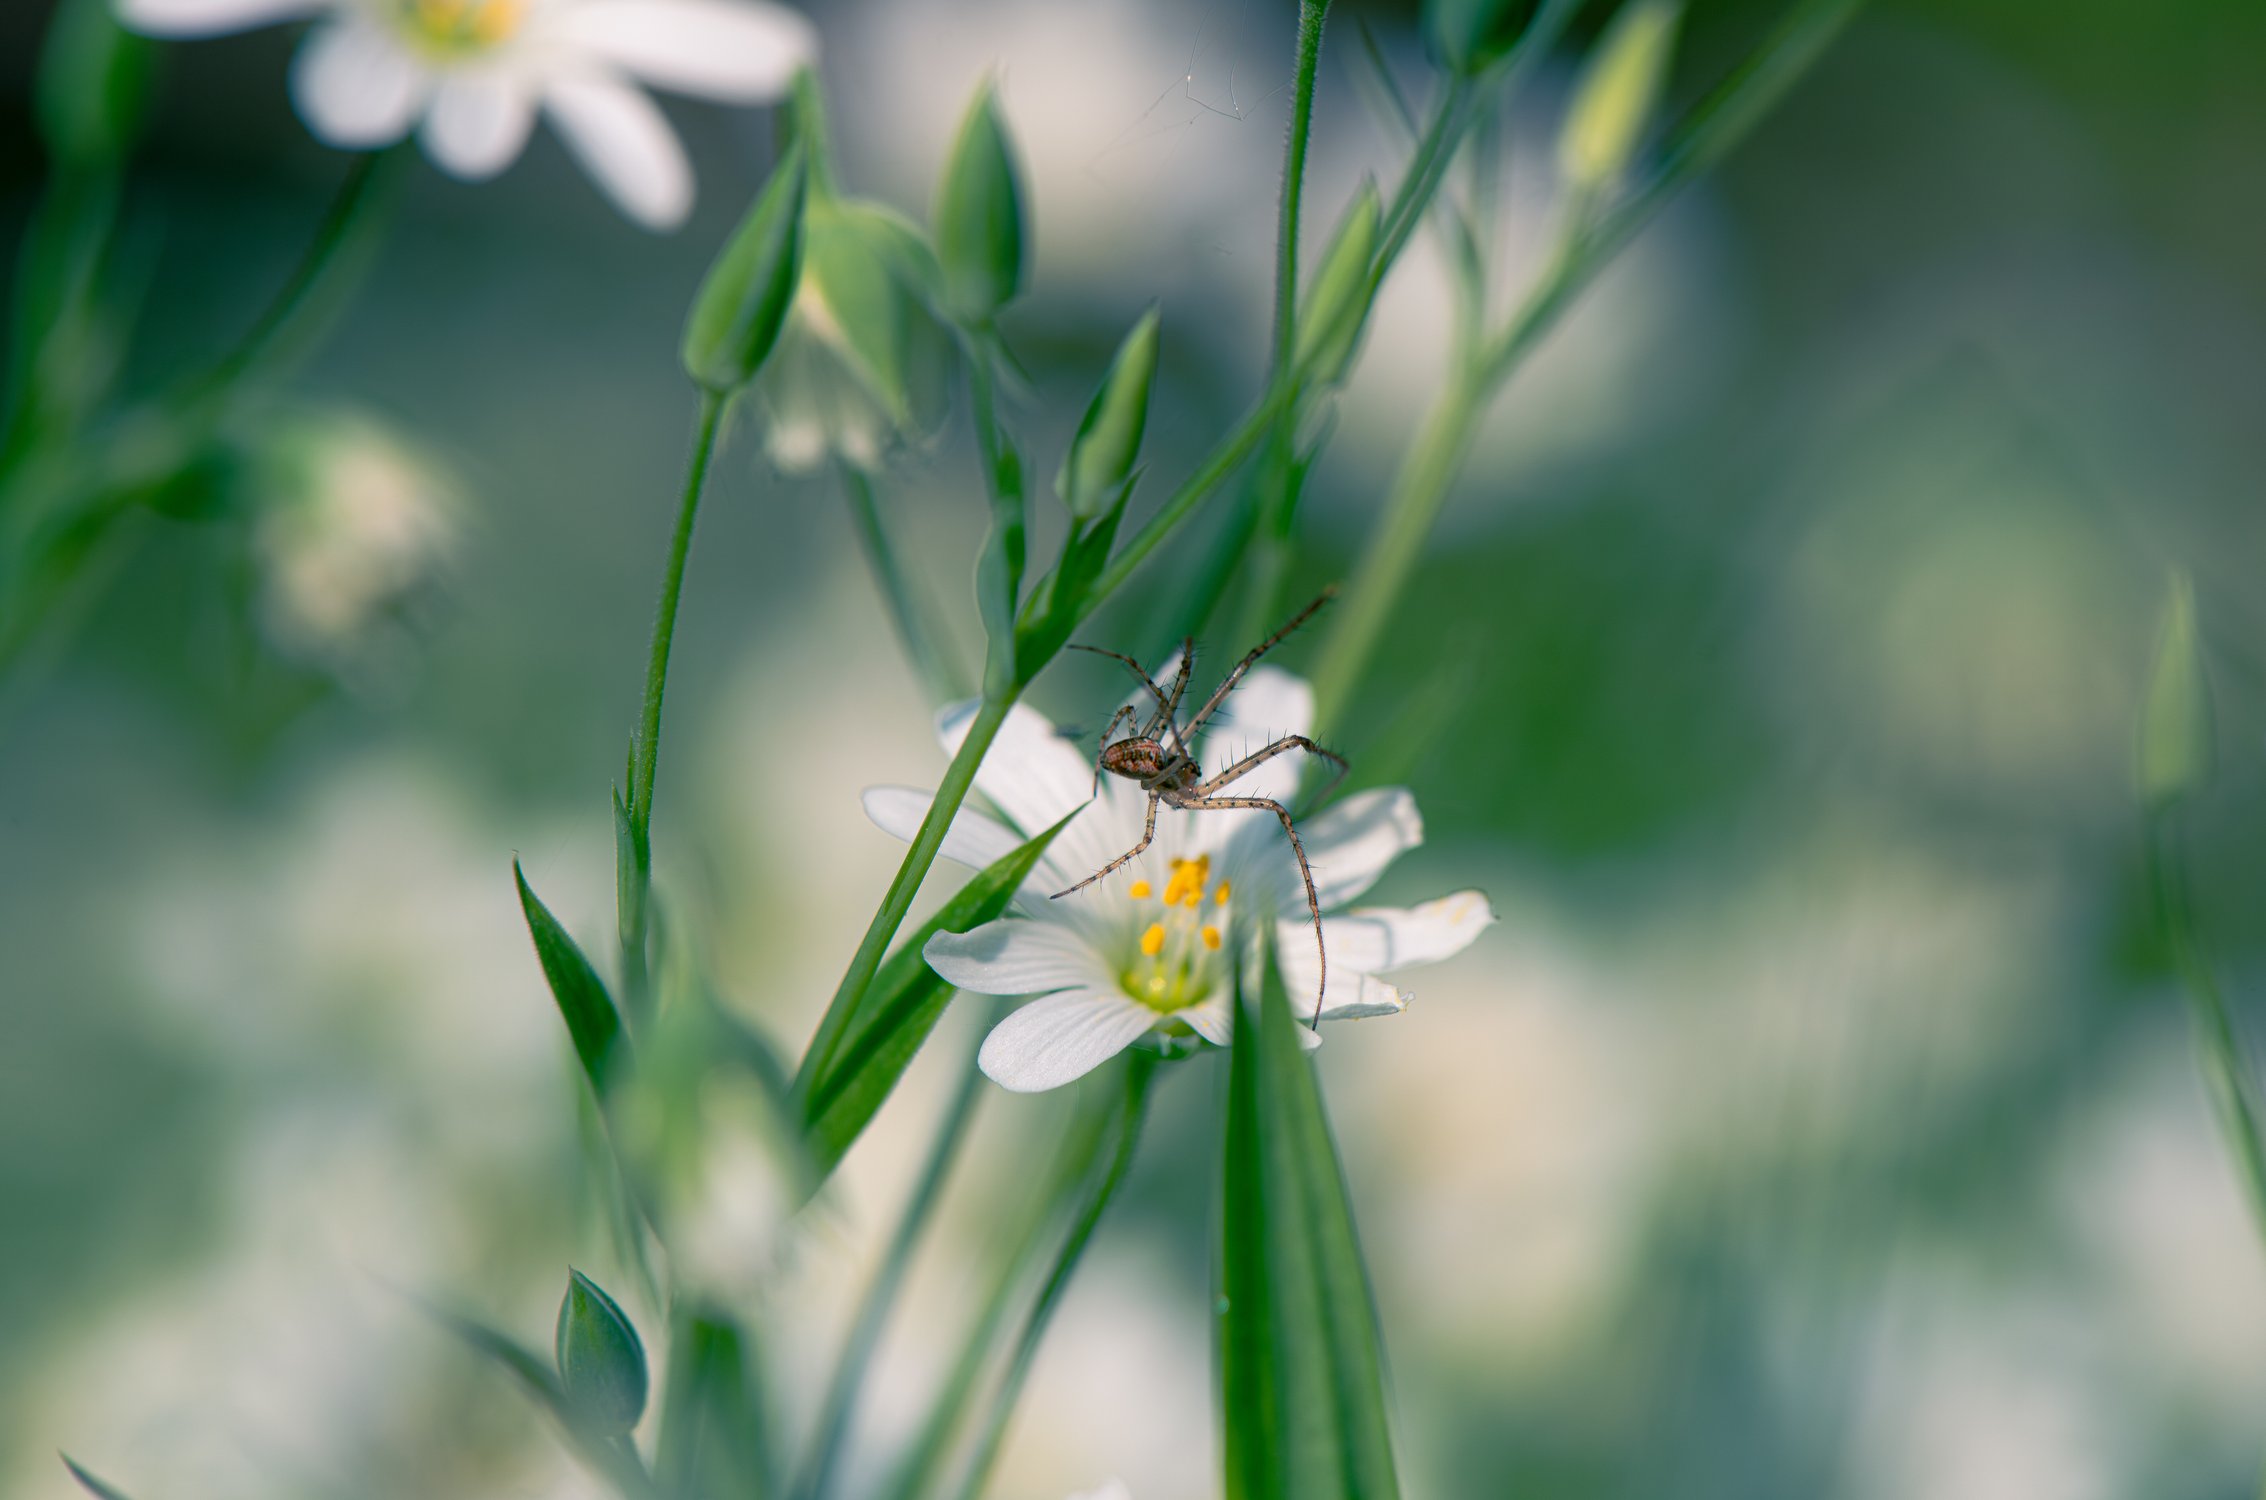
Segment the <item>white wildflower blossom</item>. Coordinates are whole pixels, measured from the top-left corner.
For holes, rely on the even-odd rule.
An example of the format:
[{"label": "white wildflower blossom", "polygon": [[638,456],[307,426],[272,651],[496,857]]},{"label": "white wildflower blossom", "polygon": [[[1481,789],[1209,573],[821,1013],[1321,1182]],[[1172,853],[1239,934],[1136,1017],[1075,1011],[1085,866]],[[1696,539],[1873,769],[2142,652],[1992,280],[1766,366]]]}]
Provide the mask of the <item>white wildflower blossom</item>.
[{"label": "white wildflower blossom", "polygon": [[[1232,1022],[1231,959],[1257,959],[1256,933],[1269,935],[1294,1006],[1311,1005],[1317,989],[1318,954],[1297,865],[1279,822],[1268,812],[1160,809],[1150,850],[1108,880],[1059,900],[1048,899],[1138,843],[1147,799],[1136,784],[1108,776],[1095,796],[1093,765],[1039,713],[1017,704],[978,769],[975,785],[1012,826],[965,808],[955,818],[941,852],[962,864],[983,867],[1083,805],[1042,856],[1005,917],[962,933],[939,933],[924,949],[931,966],[952,984],[977,993],[1039,996],[1001,1021],[983,1043],[978,1061],[987,1075],[1012,1091],[1038,1091],[1069,1083],[1145,1037],[1162,1046],[1229,1043]],[[1321,907],[1330,969],[1321,1020],[1397,1014],[1411,997],[1377,976],[1459,953],[1494,919],[1485,897],[1468,890],[1411,908],[1341,908],[1371,886],[1393,859],[1422,840],[1415,800],[1404,788],[1382,788],[1348,797],[1300,823]],[[1269,667],[1253,671],[1195,749],[1209,773],[1231,764],[1241,749],[1311,727],[1313,694],[1303,680]],[[867,815],[884,830],[909,841],[929,809],[930,793],[882,786],[865,794]],[[1283,755],[1235,784],[1237,793],[1282,799],[1295,795],[1298,767]],[[946,751],[957,750],[976,711],[971,703],[944,711],[938,725]]]},{"label": "white wildflower blossom", "polygon": [[316,135],[331,146],[361,150],[391,145],[416,130],[428,157],[465,181],[492,178],[519,157],[540,111],[608,195],[636,222],[660,230],[682,223],[693,201],[693,182],[683,147],[643,84],[729,103],[750,104],[776,100],[816,50],[815,31],[805,16],[765,0],[118,0],[119,16],[129,28],[168,38],[220,35],[301,18],[318,19],[292,64],[291,87],[296,107]]}]

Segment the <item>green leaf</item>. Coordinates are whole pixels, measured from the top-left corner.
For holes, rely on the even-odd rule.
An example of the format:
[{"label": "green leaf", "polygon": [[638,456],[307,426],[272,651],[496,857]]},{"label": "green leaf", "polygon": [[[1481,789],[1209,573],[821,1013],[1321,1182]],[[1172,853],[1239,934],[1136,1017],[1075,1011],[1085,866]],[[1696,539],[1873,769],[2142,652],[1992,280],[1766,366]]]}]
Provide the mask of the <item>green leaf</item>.
[{"label": "green leaf", "polygon": [[1158,354],[1159,311],[1153,303],[1121,343],[1108,373],[1089,403],[1056,480],[1056,489],[1075,519],[1082,521],[1095,514],[1125,490],[1141,446]]},{"label": "green leaf", "polygon": [[59,1454],[61,1460],[75,1481],[86,1491],[102,1500],[129,1500],[125,1493],[90,1473],[67,1454]]},{"label": "green leaf", "polygon": [[887,1097],[943,1013],[955,991],[927,963],[921,949],[938,932],[963,932],[1000,916],[1034,865],[1074,812],[981,871],[888,958],[867,991],[861,1012],[822,1078],[798,1081],[811,1149],[821,1178],[832,1170]]},{"label": "green leaf", "polygon": [[567,1410],[581,1429],[593,1437],[612,1438],[631,1433],[644,1412],[649,1382],[643,1347],[630,1320],[607,1293],[579,1270],[570,1269],[568,1285],[561,1301],[556,1332],[556,1361]]},{"label": "green leaf", "polygon": [[1381,203],[1374,181],[1366,178],[1343,217],[1320,264],[1302,308],[1294,348],[1293,367],[1303,379],[1331,385],[1342,379],[1367,316],[1375,289],[1371,281],[1371,269],[1381,225]]},{"label": "green leaf", "polygon": [[2146,690],[2136,766],[2140,796],[2150,808],[2162,808],[2201,788],[2211,774],[2213,726],[2208,684],[2199,644],[2192,582],[2184,572],[2174,572],[2159,627],[2158,643]]},{"label": "green leaf", "polygon": [[763,1500],[773,1489],[766,1414],[746,1337],[730,1313],[706,1306],[679,1315],[672,1344],[655,1466],[661,1489],[681,1500],[708,1500],[726,1495],[739,1500]]},{"label": "green leaf", "polygon": [[606,988],[578,945],[532,892],[516,859],[514,873],[522,908],[540,962],[584,1070],[599,1098],[604,1098],[617,1050],[626,1049],[619,1016]]},{"label": "green leaf", "polygon": [[1525,28],[1532,6],[1528,0],[1430,0],[1426,7],[1426,28],[1434,48],[1452,71],[1468,75],[1478,72],[1507,53]]},{"label": "green leaf", "polygon": [[936,246],[943,273],[947,307],[954,317],[973,324],[985,323],[1023,288],[1025,269],[1025,221],[1022,190],[1010,140],[1000,115],[995,84],[988,79],[979,89],[960,125],[939,189],[934,210]]},{"label": "green leaf", "polygon": [[1398,1495],[1374,1306],[1338,1158],[1315,1076],[1270,953],[1260,997],[1238,990],[1234,1044],[1230,1047],[1220,1263],[1224,1307],[1219,1332],[1227,1500],[1391,1500]]},{"label": "green leaf", "polygon": [[689,313],[681,350],[684,369],[704,390],[724,395],[746,384],[758,372],[774,347],[793,301],[800,277],[807,174],[801,149],[790,147],[702,282]]},{"label": "green leaf", "polygon": [[642,981],[634,977],[643,974],[646,955],[640,949],[640,939],[647,929],[647,905],[650,893],[650,836],[637,824],[617,787],[611,794],[615,820],[617,869],[617,935],[625,964],[625,988],[634,1005]]},{"label": "green leaf", "polygon": [[137,138],[146,109],[156,43],[120,27],[107,0],[67,0],[55,10],[43,46],[34,88],[34,115],[42,139],[56,162],[81,167],[112,167],[122,160]]}]

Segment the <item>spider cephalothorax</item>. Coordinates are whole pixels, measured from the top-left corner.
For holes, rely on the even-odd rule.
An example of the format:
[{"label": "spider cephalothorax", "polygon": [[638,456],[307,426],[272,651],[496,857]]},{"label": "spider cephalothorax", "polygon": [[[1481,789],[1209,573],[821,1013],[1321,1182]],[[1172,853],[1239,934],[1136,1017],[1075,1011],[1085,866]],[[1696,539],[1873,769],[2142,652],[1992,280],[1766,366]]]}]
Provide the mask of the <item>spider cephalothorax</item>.
[{"label": "spider cephalothorax", "polygon": [[[1091,646],[1075,647],[1120,661],[1134,672],[1156,705],[1145,721],[1132,706],[1121,707],[1104,728],[1096,762],[1096,783],[1104,772],[1139,783],[1148,795],[1144,831],[1139,843],[1092,875],[1049,899],[1059,899],[1100,881],[1140,856],[1153,841],[1159,803],[1186,810],[1264,810],[1280,820],[1297,861],[1315,933],[1319,964],[1314,1016],[1318,1025],[1327,979],[1327,960],[1318,901],[1310,865],[1289,810],[1279,802],[1259,797],[1220,795],[1221,790],[1280,754],[1297,749],[1330,762],[1341,779],[1349,767],[1344,759],[1302,735],[1284,735],[1205,779],[1187,742],[1204,727],[1259,658],[1312,616],[1335,592],[1328,590],[1241,659],[1183,729],[1176,716],[1192,670],[1193,642],[1184,640],[1171,688],[1166,692],[1131,656]],[[1135,721],[1133,734],[1113,740],[1120,723]]]}]

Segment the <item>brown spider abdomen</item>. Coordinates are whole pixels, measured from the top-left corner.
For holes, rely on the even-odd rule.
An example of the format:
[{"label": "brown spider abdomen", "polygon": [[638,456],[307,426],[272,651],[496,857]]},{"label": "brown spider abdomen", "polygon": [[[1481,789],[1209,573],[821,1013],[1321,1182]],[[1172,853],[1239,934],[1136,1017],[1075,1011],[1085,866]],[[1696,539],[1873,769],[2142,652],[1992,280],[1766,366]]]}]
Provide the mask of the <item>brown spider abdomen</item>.
[{"label": "brown spider abdomen", "polygon": [[1109,745],[1101,752],[1102,769],[1129,779],[1146,781],[1159,775],[1173,758],[1157,740],[1142,738],[1129,738]]}]

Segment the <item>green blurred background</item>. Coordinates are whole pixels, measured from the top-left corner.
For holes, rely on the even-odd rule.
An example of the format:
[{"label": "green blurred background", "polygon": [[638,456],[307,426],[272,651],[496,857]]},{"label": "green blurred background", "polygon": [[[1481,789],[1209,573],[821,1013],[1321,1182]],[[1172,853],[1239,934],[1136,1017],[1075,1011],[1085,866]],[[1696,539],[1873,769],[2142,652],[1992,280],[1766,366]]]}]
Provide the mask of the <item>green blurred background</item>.
[{"label": "green blurred background", "polygon": [[[1383,1313],[1412,1494],[2075,1500],[2254,1496],[2266,1447],[2266,1269],[2214,1130],[2147,904],[2128,765],[2139,692],[2171,566],[2194,572],[2217,701],[2220,771],[2196,819],[2195,878],[2205,937],[2239,1001],[2266,976],[2259,496],[2266,473],[2266,9],[2248,1],[1879,0],[1730,165],[1660,220],[1508,390],[1341,738],[1364,778],[1412,785],[1431,834],[1383,894],[1486,887],[1504,920],[1461,959],[1411,976],[1412,1011],[1336,1034],[1323,1055]],[[701,180],[694,221],[666,239],[627,226],[544,134],[500,182],[468,188],[415,164],[381,259],[292,390],[322,432],[366,441],[384,483],[446,496],[439,583],[378,640],[293,637],[247,601],[243,532],[147,517],[77,616],[0,697],[0,1491],[60,1497],[59,1444],[148,1496],[594,1494],[510,1393],[419,1323],[388,1284],[450,1287],[539,1336],[565,1261],[605,1264],[579,1180],[573,1078],[512,903],[514,853],[579,932],[607,930],[610,818],[692,405],[674,355],[683,306],[769,159],[764,116],[671,101]],[[1040,272],[1009,328],[1039,390],[1015,415],[1048,470],[1117,336],[1151,297],[1167,330],[1150,474],[1177,477],[1258,382],[1291,27],[1286,6],[1170,0],[871,0],[816,7],[844,178],[919,215],[963,99],[995,67],[1031,170]],[[665,878],[710,931],[733,1002],[798,1047],[898,856],[857,809],[864,784],[931,784],[943,765],[829,484],[773,477],[746,429],[729,446],[693,557],[658,804]],[[1044,1500],[1121,1474],[1144,1500],[1212,1488],[1208,1321],[1217,1070],[1173,1069],[1135,1175],[1049,1340],[993,1492]],[[170,47],[128,204],[120,291],[140,301],[129,386],[222,349],[287,270],[343,168],[290,114],[285,32]],[[1299,583],[1343,576],[1445,360],[1444,258],[1421,244],[1396,273],[1305,510]],[[783,1255],[777,1380],[799,1410],[959,1057],[942,1036],[794,1248],[723,1212],[717,1245]],[[864,1462],[907,1429],[991,1250],[987,1233],[1064,1101],[999,1097],[889,1349]],[[1353,58],[1359,17],[1416,87],[1425,68],[1411,9],[1336,6],[1317,107],[1313,224],[1400,158]],[[969,580],[984,518],[973,455],[957,431],[900,461],[883,496],[973,654]],[[0,12],[0,225],[11,244],[40,186],[27,94],[45,4]],[[1510,122],[1505,273],[1534,264],[1559,76]],[[1672,86],[1688,100],[1742,55],[1774,8],[1699,0]],[[1201,551],[1165,552],[1092,633],[1136,646]],[[1115,682],[1065,663],[1035,695],[1061,721],[1093,723]]]}]

